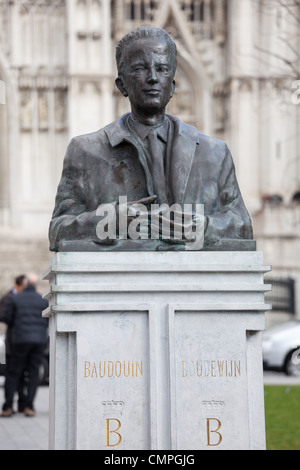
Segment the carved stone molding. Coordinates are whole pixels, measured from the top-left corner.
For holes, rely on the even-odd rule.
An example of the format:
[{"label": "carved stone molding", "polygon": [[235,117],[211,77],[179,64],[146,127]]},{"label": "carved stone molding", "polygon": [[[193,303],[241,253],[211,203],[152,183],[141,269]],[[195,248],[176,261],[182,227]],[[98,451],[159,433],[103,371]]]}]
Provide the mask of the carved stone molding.
[{"label": "carved stone molding", "polygon": [[68,80],[66,76],[60,74],[54,75],[50,72],[47,73],[46,71],[42,73],[36,72],[34,70],[26,72],[21,71],[19,78],[19,87],[22,91],[22,89],[37,89],[41,90],[46,89],[44,90],[55,89],[60,89],[64,90],[68,88]]}]

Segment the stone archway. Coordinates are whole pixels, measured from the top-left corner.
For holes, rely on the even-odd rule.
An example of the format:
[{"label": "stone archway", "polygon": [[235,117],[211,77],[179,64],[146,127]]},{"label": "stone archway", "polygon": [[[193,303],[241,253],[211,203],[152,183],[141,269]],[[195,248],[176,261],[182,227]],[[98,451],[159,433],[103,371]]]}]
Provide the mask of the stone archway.
[{"label": "stone archway", "polygon": [[176,87],[174,95],[169,105],[168,106],[167,113],[177,116],[186,123],[195,126],[201,131],[203,127],[203,118],[202,114],[203,104],[203,100],[201,90],[198,85],[198,80],[191,66],[179,55],[178,58],[178,64],[176,76]]},{"label": "stone archway", "polygon": [[212,87],[208,74],[207,68],[202,61],[202,57],[198,55],[195,45],[191,25],[188,25],[185,13],[179,3],[170,0],[166,0],[158,9],[155,17],[154,26],[165,29],[173,38],[177,44],[178,56],[178,63],[176,77],[176,90],[173,98],[168,107],[167,113],[176,115],[185,122],[196,127],[200,131],[207,130],[209,124],[203,120],[208,120],[208,116],[204,109],[206,104],[211,101]]}]

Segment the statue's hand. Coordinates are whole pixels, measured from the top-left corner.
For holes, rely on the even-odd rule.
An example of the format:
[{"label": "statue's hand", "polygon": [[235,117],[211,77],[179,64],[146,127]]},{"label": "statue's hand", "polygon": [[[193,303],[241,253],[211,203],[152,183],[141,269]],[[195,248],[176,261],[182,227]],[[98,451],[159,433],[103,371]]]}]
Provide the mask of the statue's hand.
[{"label": "statue's hand", "polygon": [[[196,251],[202,249],[204,242],[204,235],[207,224],[207,217],[202,214],[185,211],[183,216],[182,211],[174,211],[172,214],[172,218],[170,218],[170,214],[161,214],[158,216],[159,224],[159,239],[164,242],[160,250],[166,250],[171,249],[176,250],[194,250]],[[173,245],[173,248],[168,248],[168,246]]]}]

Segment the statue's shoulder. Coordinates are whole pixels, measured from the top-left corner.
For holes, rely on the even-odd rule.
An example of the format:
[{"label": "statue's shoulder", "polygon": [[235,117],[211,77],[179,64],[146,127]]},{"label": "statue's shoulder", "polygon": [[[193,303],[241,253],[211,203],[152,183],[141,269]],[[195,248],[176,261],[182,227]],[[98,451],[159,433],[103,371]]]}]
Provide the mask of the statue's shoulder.
[{"label": "statue's shoulder", "polygon": [[117,120],[94,132],[75,136],[71,140],[69,147],[71,150],[77,149],[77,151],[92,153],[93,149],[97,149],[98,152],[100,147],[107,145],[112,139],[121,134],[124,127],[124,115],[121,118]]},{"label": "statue's shoulder", "polygon": [[94,132],[80,135],[73,137],[71,141],[71,145],[75,145],[84,148],[89,145],[98,144],[105,140],[106,135],[105,131],[105,127],[100,129]]},{"label": "statue's shoulder", "polygon": [[225,159],[229,152],[228,149],[226,142],[215,137],[210,136],[199,132],[199,147],[203,149],[206,149],[207,155],[209,155],[211,159],[215,158],[219,161]]},{"label": "statue's shoulder", "polygon": [[128,132],[124,125],[124,115],[121,118],[94,132],[73,137],[69,145],[65,158],[66,165],[70,164],[73,165],[81,166],[91,159],[95,158],[107,161],[111,157],[112,147],[122,141]]},{"label": "statue's shoulder", "polygon": [[77,144],[88,150],[92,147],[95,147],[108,144],[114,146],[119,143],[127,137],[129,132],[125,124],[127,118],[129,114],[125,114],[115,121],[109,124],[97,131],[92,133],[79,136],[75,137],[74,139]]},{"label": "statue's shoulder", "polygon": [[173,123],[175,127],[176,132],[185,137],[191,139],[195,140],[199,145],[208,147],[211,149],[217,149],[221,151],[227,151],[227,147],[226,142],[214,137],[212,137],[201,132],[195,127],[182,121],[178,118],[174,116],[168,115],[168,117]]}]

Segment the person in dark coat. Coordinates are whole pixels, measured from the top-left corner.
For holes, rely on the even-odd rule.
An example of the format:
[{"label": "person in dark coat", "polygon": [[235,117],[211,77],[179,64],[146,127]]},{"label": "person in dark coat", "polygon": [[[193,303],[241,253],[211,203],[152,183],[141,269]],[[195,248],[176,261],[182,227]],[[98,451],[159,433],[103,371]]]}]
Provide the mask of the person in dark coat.
[{"label": "person in dark coat", "polygon": [[[24,274],[16,277],[15,280],[14,287],[1,298],[0,303],[0,322],[3,322],[3,316],[8,302],[13,296],[21,293],[27,285],[27,279]],[[18,389],[18,409],[20,412],[24,411],[25,405],[26,383],[24,374],[22,374],[19,384]],[[11,328],[8,327],[6,333],[5,345],[6,355],[6,369],[8,368],[11,356],[12,345],[11,344]],[[5,397],[6,395],[6,386],[5,388]]]},{"label": "person in dark coat", "polygon": [[48,307],[48,302],[41,297],[36,291],[38,279],[36,275],[28,275],[28,286],[19,294],[10,298],[5,309],[3,320],[11,330],[11,334],[12,352],[6,376],[6,400],[3,407],[2,417],[8,417],[13,415],[13,403],[14,395],[18,388],[18,384],[25,369],[28,374],[28,388],[26,404],[24,411],[25,416],[35,416],[34,401],[38,386],[39,376],[39,370],[48,336],[48,320],[42,317],[42,311]]}]

